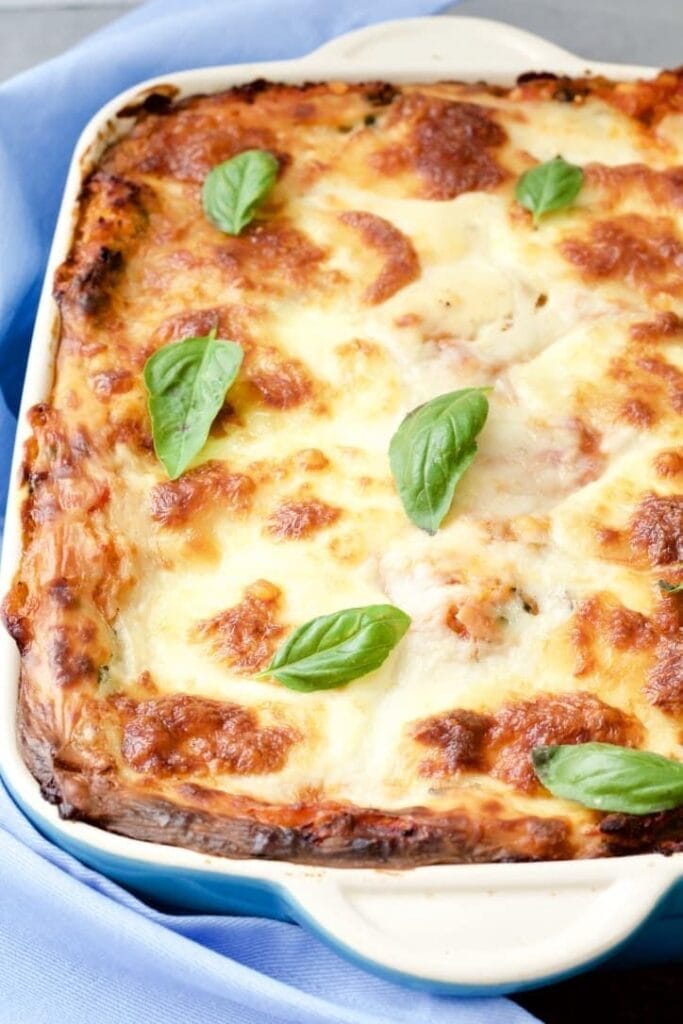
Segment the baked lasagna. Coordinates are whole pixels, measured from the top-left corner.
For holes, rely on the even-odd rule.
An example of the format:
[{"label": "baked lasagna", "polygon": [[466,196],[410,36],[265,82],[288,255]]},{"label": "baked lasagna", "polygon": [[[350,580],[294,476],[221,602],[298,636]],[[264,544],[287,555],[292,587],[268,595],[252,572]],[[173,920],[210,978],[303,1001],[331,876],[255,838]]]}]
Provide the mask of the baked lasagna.
[{"label": "baked lasagna", "polygon": [[[596,810],[550,792],[537,777],[531,755],[539,747],[598,743],[651,752],[679,762],[683,753],[683,446],[683,72],[632,83],[526,74],[511,88],[446,82],[426,85],[329,82],[296,86],[259,82],[215,94],[179,98],[163,87],[123,114],[133,124],[84,177],[71,249],[53,284],[60,320],[53,383],[45,401],[32,409],[22,477],[23,555],[3,611],[21,655],[18,733],[25,762],[61,815],[137,838],[222,855],[354,866],[558,859],[683,849],[683,807],[643,814]],[[468,389],[485,391],[489,413],[439,529],[425,531],[405,511],[388,453],[403,417],[441,395]],[[163,348],[216,336],[241,347],[242,362],[200,450],[181,473],[169,475],[156,452],[144,367]],[[268,668],[298,629],[322,616],[379,606],[399,608],[410,625],[381,664],[348,682],[305,692],[283,684]],[[270,154],[276,163],[275,182],[240,232],[223,231],[206,213],[202,190],[211,171],[246,151]],[[574,200],[537,218],[518,198],[523,175],[559,156],[582,175]]]}]

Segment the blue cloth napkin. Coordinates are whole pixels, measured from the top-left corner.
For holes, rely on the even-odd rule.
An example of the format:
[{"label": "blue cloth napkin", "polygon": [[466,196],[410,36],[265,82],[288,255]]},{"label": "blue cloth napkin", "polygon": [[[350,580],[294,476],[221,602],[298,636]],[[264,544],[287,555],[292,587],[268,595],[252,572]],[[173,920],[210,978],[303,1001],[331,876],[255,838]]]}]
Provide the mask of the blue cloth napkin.
[{"label": "blue cloth napkin", "polygon": [[[338,1022],[366,1024],[418,1021],[428,1024],[520,1024],[533,1018],[509,1001],[440,998],[394,986],[352,967],[298,926],[268,920],[211,915],[174,915],[153,909],[50,844],[24,819],[0,784],[0,1023],[5,1024],[164,1024],[258,1024]],[[110,96],[146,77],[192,66],[289,57],[303,54],[341,32],[387,18],[432,13],[442,5],[431,0],[287,0],[159,0],[139,8],[60,58],[0,85],[0,477],[4,509],[8,467],[28,343],[39,289],[71,150],[84,123]]]}]

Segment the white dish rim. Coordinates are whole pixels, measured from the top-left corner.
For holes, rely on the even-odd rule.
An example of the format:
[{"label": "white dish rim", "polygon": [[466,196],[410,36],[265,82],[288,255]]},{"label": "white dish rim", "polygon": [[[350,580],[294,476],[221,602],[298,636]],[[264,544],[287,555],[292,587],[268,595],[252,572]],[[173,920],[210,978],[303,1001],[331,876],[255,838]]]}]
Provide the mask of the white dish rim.
[{"label": "white dish rim", "polygon": [[[348,868],[318,868],[276,861],[223,859],[182,848],[141,842],[81,822],[63,821],[43,797],[20,757],[14,729],[19,658],[13,640],[0,631],[0,663],[12,685],[4,688],[0,701],[0,772],[17,800],[35,820],[49,822],[50,829],[70,840],[108,855],[155,868],[162,867],[261,882],[285,893],[294,914],[339,948],[380,971],[408,980],[481,992],[521,987],[571,972],[603,958],[630,937],[683,875],[683,854],[527,864],[446,865],[394,871]],[[442,78],[483,79],[504,84],[526,70],[547,70],[570,75],[594,74],[630,79],[655,73],[655,68],[588,61],[508,24],[457,15],[453,17],[416,18],[382,23],[341,36],[301,59],[274,62],[210,67],[155,77],[125,90],[102,107],[85,128],[74,151],[45,276],[30,351],[15,446],[0,574],[0,590],[6,593],[20,557],[19,475],[24,442],[29,434],[26,411],[47,394],[52,378],[57,316],[50,283],[70,245],[77,197],[85,168],[112,136],[112,123],[123,133],[131,122],[116,118],[117,112],[161,85],[175,85],[185,95],[224,88],[259,78],[289,82],[321,79],[427,81]],[[413,939],[397,934],[396,917],[418,919],[428,897],[439,897],[443,915],[456,911],[457,925],[446,936],[439,927],[430,945],[423,926]],[[485,904],[491,945],[483,951],[470,946]],[[538,897],[521,923],[514,893]]]}]

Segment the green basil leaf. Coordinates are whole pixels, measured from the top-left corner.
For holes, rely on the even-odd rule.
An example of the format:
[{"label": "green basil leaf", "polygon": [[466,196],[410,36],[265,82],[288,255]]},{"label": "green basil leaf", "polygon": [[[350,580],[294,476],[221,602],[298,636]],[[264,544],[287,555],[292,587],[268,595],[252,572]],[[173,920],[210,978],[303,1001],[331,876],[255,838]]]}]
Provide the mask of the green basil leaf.
[{"label": "green basil leaf", "polygon": [[670,583],[665,580],[658,580],[658,585],[661,591],[665,593],[672,594],[683,593],[683,582],[675,584]]},{"label": "green basil leaf", "polygon": [[314,619],[298,628],[275,654],[267,670],[260,673],[257,678],[272,675],[290,689],[307,692],[338,687],[378,669],[407,631],[411,621],[408,615],[392,605],[370,605],[362,607],[347,609]]},{"label": "green basil leaf", "polygon": [[257,206],[274,185],[278,171],[278,160],[269,151],[253,149],[245,151],[213,168],[205,179],[202,192],[203,208],[207,217],[214,225],[227,234],[236,235],[252,220]]},{"label": "green basil leaf", "polygon": [[571,204],[578,194],[583,184],[583,172],[581,168],[565,161],[560,156],[539,165],[521,175],[517,183],[515,194],[517,201],[532,213],[534,224],[537,225],[540,217],[546,213],[563,208]]},{"label": "green basil leaf", "polygon": [[148,407],[151,420],[155,452],[172,480],[181,475],[206,442],[212,422],[221,408],[227,391],[235,379],[243,358],[243,350],[235,342],[218,340],[215,329],[206,337],[194,337],[166,345],[153,354],[147,361],[144,368],[144,379],[148,394]]},{"label": "green basil leaf", "polygon": [[587,807],[599,810],[639,815],[670,809],[683,805],[683,763],[653,753],[605,743],[594,743],[538,747],[532,753],[533,764],[537,775],[543,784],[553,795],[573,800]]},{"label": "green basil leaf", "polygon": [[477,449],[475,439],[483,427],[488,413],[487,388],[469,388],[442,395],[417,408],[407,415],[392,438],[389,449],[390,464],[400,498],[408,516],[416,525],[432,534],[437,530],[450,508],[457,483],[474,459]]}]

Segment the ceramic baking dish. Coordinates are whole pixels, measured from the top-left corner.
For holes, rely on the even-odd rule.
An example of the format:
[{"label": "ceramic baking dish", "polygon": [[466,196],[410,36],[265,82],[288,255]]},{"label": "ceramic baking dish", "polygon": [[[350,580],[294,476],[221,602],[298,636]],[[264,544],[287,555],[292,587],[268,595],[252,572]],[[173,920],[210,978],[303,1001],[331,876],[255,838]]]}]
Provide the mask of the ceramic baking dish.
[{"label": "ceramic baking dish", "polygon": [[[135,841],[79,822],[60,820],[55,809],[44,801],[18,752],[14,728],[19,659],[13,640],[0,631],[0,663],[5,684],[0,700],[0,771],[14,799],[45,835],[86,863],[141,894],[165,904],[200,911],[257,914],[300,922],[348,957],[386,977],[436,992],[490,995],[523,989],[574,973],[618,953],[622,963],[683,959],[683,853],[667,858],[657,855],[590,861],[422,867],[403,871],[319,868],[268,861],[222,859],[179,848]],[[132,121],[116,115],[162,83],[174,85],[182,95],[219,90],[260,77],[289,82],[319,79],[426,81],[443,78],[482,79],[507,85],[524,70],[547,70],[574,75],[600,73],[626,79],[653,74],[654,68],[589,63],[536,37],[499,23],[462,17],[394,21],[352,33],[330,43],[305,58],[286,62],[202,69],[148,81],[117,96],[97,114],[83,132],[71,164],[35,326],[20,415],[0,574],[2,593],[8,589],[20,556],[18,481],[22,447],[28,433],[26,410],[48,394],[57,322],[51,291],[53,274],[69,248],[82,176],[106,144],[127,131]]]}]

